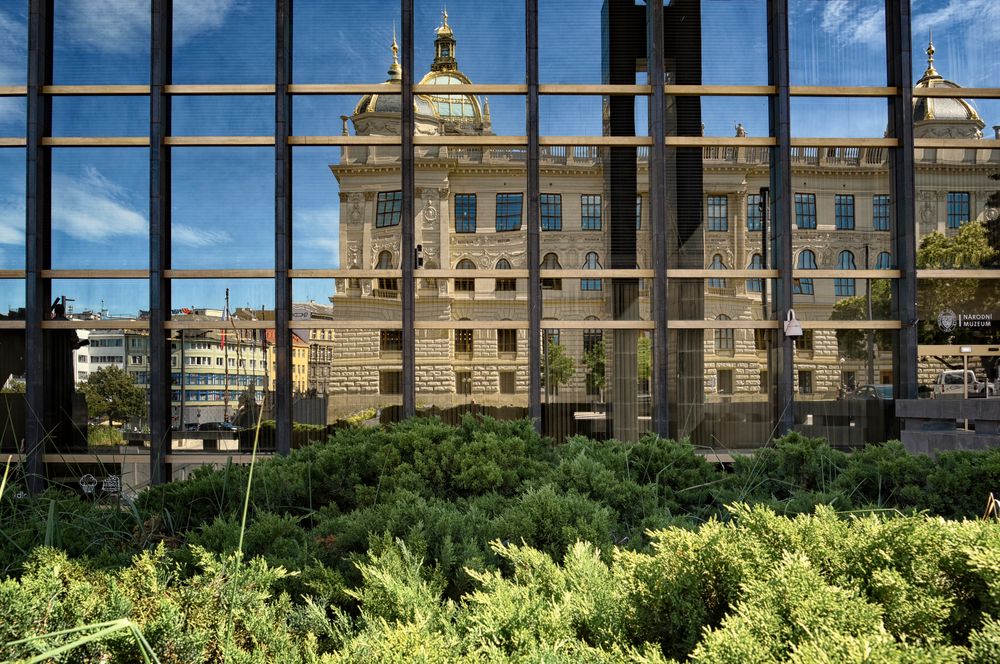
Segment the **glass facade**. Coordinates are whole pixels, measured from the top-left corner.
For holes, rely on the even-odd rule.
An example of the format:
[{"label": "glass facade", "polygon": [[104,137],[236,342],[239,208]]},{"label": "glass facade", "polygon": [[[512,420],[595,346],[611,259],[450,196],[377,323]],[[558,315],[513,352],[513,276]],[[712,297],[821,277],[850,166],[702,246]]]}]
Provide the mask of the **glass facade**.
[{"label": "glass facade", "polygon": [[[970,345],[972,370],[986,382],[1000,379],[1000,352],[993,347],[1000,317],[1000,86],[987,41],[970,39],[981,16],[948,10],[945,0],[883,1],[759,0],[592,0],[486,4],[382,0],[248,0],[203,11],[144,0],[117,18],[98,14],[79,1],[12,0],[0,9],[0,162],[0,378],[16,436],[4,435],[4,449],[22,448],[38,474],[41,450],[86,449],[101,425],[126,430],[129,444],[149,447],[151,482],[178,476],[176,454],[245,452],[240,431],[261,412],[276,424],[264,448],[283,453],[347,419],[375,424],[427,413],[455,422],[463,413],[530,418],[557,440],[576,433],[633,440],[651,431],[717,450],[753,448],[790,429],[825,436],[844,448],[899,435],[891,399],[936,394]],[[88,419],[82,388],[95,372],[127,372],[148,406],[120,422]],[[782,324],[793,312],[805,330],[797,340],[784,336]],[[913,71],[889,50],[903,41],[913,48]]]}]

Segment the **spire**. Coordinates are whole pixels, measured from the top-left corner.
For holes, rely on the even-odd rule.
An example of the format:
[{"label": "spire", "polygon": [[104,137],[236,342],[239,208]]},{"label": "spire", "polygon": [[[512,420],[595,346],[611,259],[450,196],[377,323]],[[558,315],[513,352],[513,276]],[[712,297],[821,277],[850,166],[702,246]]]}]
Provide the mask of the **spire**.
[{"label": "spire", "polygon": [[448,23],[448,17],[447,8],[442,9],[442,25],[436,29],[435,52],[435,58],[431,67],[431,71],[454,71],[458,69],[455,51],[456,51],[456,44],[453,31],[451,27]]},{"label": "spire", "polygon": [[923,79],[936,78],[942,78],[936,70],[934,66],[934,59],[935,49],[933,43],[933,36],[932,31],[930,31],[929,40],[929,44],[925,52],[928,57],[928,66],[922,77]]},{"label": "spire", "polygon": [[392,63],[389,68],[388,72],[390,82],[397,82],[402,80],[402,70],[398,60],[398,56],[399,48],[397,44],[394,21],[393,23],[391,48],[392,54]]}]

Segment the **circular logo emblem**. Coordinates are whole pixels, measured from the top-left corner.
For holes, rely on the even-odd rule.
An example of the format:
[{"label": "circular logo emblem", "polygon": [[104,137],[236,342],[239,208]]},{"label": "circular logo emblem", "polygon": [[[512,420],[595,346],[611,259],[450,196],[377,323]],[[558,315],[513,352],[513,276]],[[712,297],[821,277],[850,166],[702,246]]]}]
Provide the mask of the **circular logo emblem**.
[{"label": "circular logo emblem", "polygon": [[945,309],[938,314],[937,322],[940,329],[945,332],[952,332],[957,326],[957,316],[953,310]]}]

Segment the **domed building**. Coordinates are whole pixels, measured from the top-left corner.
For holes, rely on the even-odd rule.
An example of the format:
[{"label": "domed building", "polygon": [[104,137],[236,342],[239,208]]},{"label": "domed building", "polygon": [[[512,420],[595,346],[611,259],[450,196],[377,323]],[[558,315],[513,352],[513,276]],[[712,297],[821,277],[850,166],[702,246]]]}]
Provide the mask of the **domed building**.
[{"label": "domed building", "polygon": [[[971,102],[960,98],[932,97],[914,97],[914,138],[983,138],[982,131],[985,125]],[[935,51],[932,40],[927,47],[928,65],[922,77],[914,86],[915,90],[923,89],[962,88],[958,84],[944,79],[934,67],[934,57]]]}]

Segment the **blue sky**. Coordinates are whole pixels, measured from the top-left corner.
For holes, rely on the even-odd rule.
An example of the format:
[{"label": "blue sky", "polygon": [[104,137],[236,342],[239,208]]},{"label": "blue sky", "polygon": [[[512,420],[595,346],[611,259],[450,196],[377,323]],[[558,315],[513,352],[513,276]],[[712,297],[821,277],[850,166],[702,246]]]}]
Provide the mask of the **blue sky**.
[{"label": "blue sky", "polygon": [[[266,148],[186,148],[173,151],[173,252],[175,268],[273,268],[273,152]],[[142,268],[148,265],[148,150],[144,148],[54,149],[53,268]],[[175,0],[174,75],[175,83],[268,83],[273,78],[273,0]],[[386,80],[393,26],[399,27],[398,0],[296,0],[293,80],[300,83],[358,83]],[[791,0],[791,73],[793,85],[885,85],[883,0]],[[104,11],[95,13],[92,0],[56,0],[54,79],[57,84],[148,84],[149,42],[149,0],[103,0]],[[915,79],[924,71],[927,34],[934,29],[937,69],[963,86],[997,86],[1000,67],[1000,3],[995,0],[913,0]],[[457,55],[461,69],[477,83],[523,83],[524,3],[449,0],[449,20],[458,41]],[[765,0],[704,0],[702,58],[705,84],[766,84]],[[601,83],[601,0],[559,0],[540,0],[540,76],[544,83]],[[295,267],[338,267],[338,190],[328,166],[338,160],[339,148],[295,148]],[[273,104],[269,98],[237,97],[175,97],[173,109],[174,134],[268,135],[273,130]],[[61,98],[54,103],[55,136],[146,135],[149,103],[142,98]],[[792,104],[794,136],[881,136],[886,125],[884,100],[798,99]],[[24,150],[0,148],[0,269],[23,268]],[[707,98],[702,103],[707,135],[732,136],[735,122],[742,122],[751,136],[767,136],[767,103],[763,98]],[[0,2],[0,85],[23,84],[26,78],[26,0]],[[556,97],[542,100],[542,132],[555,135],[601,135],[601,99]],[[295,106],[294,131],[299,135],[340,133],[340,115],[352,113],[357,96],[299,98]],[[59,284],[76,288],[77,308],[108,305],[113,313],[128,314],[146,306],[145,286],[124,282]],[[439,1],[416,0],[416,79],[428,71],[441,9]],[[495,133],[505,135],[524,134],[524,97],[490,97]],[[175,283],[175,306],[221,306],[223,283]],[[25,100],[0,98],[0,137],[24,136]],[[273,296],[266,284],[231,281],[233,303],[269,304]],[[332,286],[327,279],[295,283],[295,298],[325,300]],[[1000,124],[1000,102],[978,101],[977,106],[987,125]],[[0,283],[0,308],[18,301],[20,290]],[[636,115],[638,133],[645,133],[645,113],[641,106]]]}]

